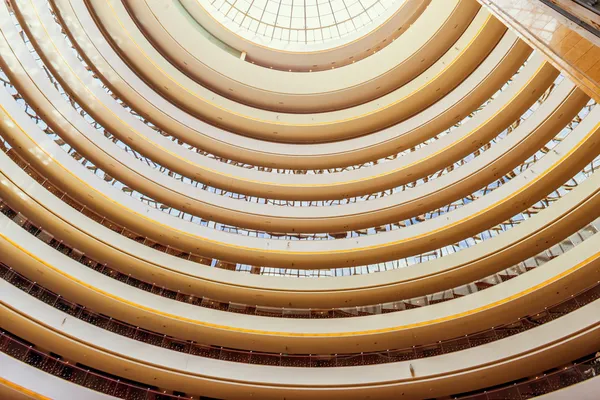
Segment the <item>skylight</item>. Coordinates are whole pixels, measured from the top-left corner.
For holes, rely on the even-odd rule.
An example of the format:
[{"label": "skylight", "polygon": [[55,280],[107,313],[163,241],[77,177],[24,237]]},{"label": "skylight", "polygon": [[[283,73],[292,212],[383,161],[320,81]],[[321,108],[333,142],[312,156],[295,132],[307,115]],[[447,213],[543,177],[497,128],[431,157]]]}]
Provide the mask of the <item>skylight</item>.
[{"label": "skylight", "polygon": [[361,37],[376,28],[397,11],[406,0],[198,0],[203,7],[212,14],[217,21],[238,35],[246,39],[265,46],[296,51],[311,51],[338,46]]}]

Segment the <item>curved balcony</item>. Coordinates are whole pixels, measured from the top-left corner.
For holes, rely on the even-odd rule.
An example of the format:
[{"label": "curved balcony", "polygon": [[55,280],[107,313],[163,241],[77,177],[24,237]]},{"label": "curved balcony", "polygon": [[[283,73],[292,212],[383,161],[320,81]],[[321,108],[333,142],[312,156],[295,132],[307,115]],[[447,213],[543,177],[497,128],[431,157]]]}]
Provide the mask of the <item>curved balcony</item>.
[{"label": "curved balcony", "polygon": [[[78,203],[49,183],[9,149],[8,153],[31,177],[27,187],[28,196],[43,198],[32,192],[34,179],[65,202],[59,200],[47,202],[54,196],[45,195],[44,201],[48,210],[72,210],[72,217],[62,212],[65,221],[78,220],[77,231],[64,224],[59,228],[44,209],[43,213],[31,207],[36,203],[24,202],[25,194],[16,188],[4,193],[10,197],[17,195],[15,202],[20,209],[40,220],[46,221],[51,232],[60,232],[59,236],[65,237],[63,232],[72,232],[69,241],[85,251],[88,256],[104,259],[110,258],[123,271],[133,272],[135,276],[145,277],[151,282],[156,280],[156,267],[160,266],[160,279],[164,282],[172,282],[173,287],[182,287],[184,292],[195,286],[200,293],[217,289],[220,293],[217,298],[243,299],[246,303],[262,302],[267,298],[274,303],[279,296],[283,304],[302,302],[315,295],[326,294],[330,299],[341,298],[348,305],[343,292],[337,292],[343,288],[353,293],[353,302],[358,302],[364,294],[365,304],[372,304],[375,297],[390,302],[389,296],[401,289],[404,293],[425,294],[423,276],[427,277],[428,288],[432,291],[449,288],[452,283],[458,284],[482,277],[485,271],[497,272],[502,265],[508,267],[511,260],[517,264],[528,254],[535,254],[529,244],[541,239],[553,244],[588,218],[587,209],[593,210],[593,200],[569,211],[560,205],[575,204],[591,195],[581,188],[576,197],[571,196],[569,200],[555,203],[564,193],[568,193],[586,179],[597,167],[597,159],[546,200],[535,206],[517,220],[509,221],[466,242],[442,249],[438,252],[410,258],[389,266],[393,268],[419,263],[419,269],[400,269],[396,278],[386,275],[374,280],[365,280],[366,276],[362,275],[359,281],[341,281],[341,286],[328,281],[313,282],[310,292],[300,283],[296,285],[288,280],[256,281],[249,286],[249,275],[239,280],[220,274],[212,274],[218,270],[211,269],[200,271],[191,264],[189,269],[181,258],[221,268],[245,270],[243,265],[236,266],[190,254],[162,245],[114,224]],[[78,231],[86,226],[79,212],[104,225],[104,230],[114,236],[116,240],[100,233],[96,227],[87,228],[89,233],[107,243],[113,241],[114,248],[122,251],[115,253],[99,252],[98,243],[92,244],[81,241],[82,237]],[[528,229],[520,230],[521,221],[537,214],[539,210],[554,203],[553,218],[560,222],[550,226],[545,219],[534,218],[522,225]],[[492,246],[474,246],[469,254],[472,261],[466,263],[458,250],[469,252],[467,248],[490,238]],[[136,240],[140,243],[140,251],[133,250],[119,239],[120,235]],[[224,296],[224,287],[205,284],[215,280],[231,285]],[[141,244],[152,248],[152,252],[166,252],[166,258],[157,258],[146,250]],[[510,227],[521,234],[497,235]],[[253,268],[251,272],[272,274],[268,268]],[[269,288],[269,293],[262,296],[255,291],[259,288],[263,290]],[[325,298],[318,296],[317,307],[323,307]],[[14,170],[10,175],[12,180],[17,182],[18,174]],[[436,263],[436,258],[444,256],[444,263]],[[143,259],[152,260],[150,264],[139,263]],[[142,259],[122,256],[129,253]],[[458,257],[453,259],[459,264],[452,263],[452,253]],[[569,219],[561,218],[564,213],[569,215]],[[588,188],[594,189],[593,182],[589,183]],[[377,272],[369,266],[368,272]],[[27,211],[21,207],[28,204]],[[502,256],[494,257],[489,254],[497,254]],[[377,292],[373,292],[372,287],[377,287]],[[512,254],[505,250],[511,248]],[[78,250],[73,254],[82,254]],[[197,280],[189,277],[202,278]]]},{"label": "curved balcony", "polygon": [[[90,2],[90,11],[101,26],[106,37],[126,60],[166,98],[195,115],[215,124],[254,138],[287,142],[325,142],[362,135],[393,125],[437,101],[469,75],[495,46],[507,29],[485,11],[480,11],[466,30],[445,55],[417,79],[380,99],[342,110],[325,113],[302,114],[276,113],[248,107],[229,101],[207,90],[183,74],[163,58],[138,29],[120,2]],[[407,95],[421,86],[417,97]]]},{"label": "curved balcony", "polygon": [[[20,260],[12,267],[43,285],[97,311],[148,329],[200,342],[210,339],[212,343],[227,347],[248,346],[251,350],[273,351],[289,353],[346,353],[353,349],[364,351],[374,351],[401,346],[407,346],[455,337],[492,326],[507,323],[547,305],[550,298],[560,301],[576,291],[584,289],[591,279],[597,279],[597,240],[596,234],[577,246],[578,251],[547,262],[544,266],[486,290],[446,302],[396,313],[391,313],[354,318],[328,319],[298,319],[291,325],[288,319],[259,317],[254,315],[238,314],[214,310],[168,299],[140,290],[132,290],[129,286],[82,266],[78,262],[37,241],[28,240],[30,234],[3,217],[2,248],[8,260]],[[370,330],[364,332],[364,324],[368,324]],[[535,286],[535,292],[528,289]]]},{"label": "curved balcony", "polygon": [[[341,382],[353,380],[354,384],[347,387],[348,391],[343,394],[352,398],[360,395],[360,388],[366,382],[393,382],[390,394],[404,389],[414,397],[423,397],[422,384],[432,373],[445,378],[435,384],[433,395],[451,394],[451,390],[466,390],[474,384],[453,385],[451,381],[459,378],[450,372],[456,370],[456,360],[467,357],[473,361],[460,371],[480,379],[483,372],[492,377],[476,383],[492,385],[523,376],[518,374],[532,375],[540,371],[590,353],[598,343],[594,342],[596,302],[565,314],[565,309],[559,310],[561,323],[550,322],[517,334],[506,340],[499,340],[486,343],[485,339],[475,348],[409,361],[399,361],[389,364],[326,368],[327,363],[317,361],[314,368],[277,367],[272,365],[262,366],[247,363],[245,358],[218,360],[174,350],[177,346],[165,348],[144,344],[117,334],[111,333],[45,305],[18,289],[13,288],[11,296],[13,307],[27,309],[32,318],[42,318],[50,328],[46,328],[33,321],[2,308],[2,312],[10,319],[18,335],[46,347],[52,342],[62,346],[60,353],[72,361],[83,358],[74,351],[84,343],[94,342],[94,347],[84,351],[87,365],[96,368],[99,359],[110,372],[119,370],[119,375],[142,382],[150,380],[170,390],[177,384],[177,390],[192,394],[201,390],[209,394],[220,387],[225,388],[220,396],[235,397],[233,390],[247,390],[246,382],[260,383],[261,398],[273,398],[284,393],[292,398],[299,398],[294,388],[287,387],[287,382],[291,379],[299,380],[308,387],[318,376]],[[251,367],[256,372],[242,375],[245,379],[237,389],[228,389],[222,380],[246,371],[251,371]],[[505,351],[501,362],[508,363],[513,372],[508,374],[498,361],[497,351]],[[207,374],[222,382],[214,389],[207,379]],[[370,372],[369,377],[358,381],[355,374]],[[137,366],[131,368],[125,367],[134,365],[121,355],[136,360]],[[409,363],[413,365],[416,377],[410,378]],[[268,382],[278,381],[280,388],[275,390]],[[387,393],[380,385],[370,387],[383,393]],[[399,378],[389,380],[386,370]],[[156,366],[149,369],[145,366],[150,360]],[[561,334],[571,338],[556,340]],[[258,380],[254,374],[262,374],[262,380]],[[169,370],[174,363],[178,363],[179,367]],[[488,362],[487,367],[478,367],[484,362]],[[69,342],[65,341],[63,335],[69,335]],[[427,382],[427,391],[431,388],[431,382]],[[31,306],[42,306],[36,311]],[[66,316],[68,322],[61,325]],[[198,371],[203,371],[201,376],[196,375]],[[188,366],[183,372],[182,365]],[[138,373],[145,370],[146,375]]]},{"label": "curved balcony", "polygon": [[[332,185],[339,178],[316,176],[318,177],[306,177],[300,176],[296,178],[284,177],[278,177],[260,170],[253,172],[243,169],[227,167],[219,163],[212,162],[194,153],[198,148],[193,148],[186,152],[170,140],[167,140],[152,130],[143,125],[126,113],[122,112],[121,107],[103,93],[98,93],[94,96],[102,99],[97,106],[90,104],[90,90],[93,91],[95,86],[93,82],[77,90],[77,80],[83,80],[90,75],[82,67],[79,60],[72,56],[68,57],[70,52],[62,41],[54,39],[54,51],[51,46],[43,46],[35,45],[42,51],[46,52],[45,58],[49,67],[48,71],[56,71],[60,74],[67,75],[69,70],[79,71],[77,77],[66,76],[60,80],[69,84],[65,88],[76,96],[75,102],[78,98],[84,108],[91,111],[94,118],[110,132],[113,137],[124,140],[127,146],[133,146],[133,151],[139,151],[154,162],[169,168],[175,172],[194,179],[201,177],[203,181],[214,182],[210,185],[233,187],[237,190],[268,193],[268,197],[284,196],[289,198],[292,190],[294,195],[305,198],[316,195],[309,193],[327,191],[327,187]],[[340,196],[340,190],[350,190],[352,186],[366,193],[375,185],[381,186],[383,182],[377,183],[376,181],[389,180],[393,178],[390,174],[391,170],[396,175],[401,171],[390,165],[384,171],[378,166],[372,171],[371,175],[374,179],[364,179],[352,172],[348,170],[349,174],[345,179],[344,187],[340,186],[333,193],[329,188],[330,195]],[[36,42],[44,43],[48,41],[52,41],[52,37],[63,36],[58,34],[47,37],[46,30],[39,28],[43,20],[26,15],[22,18],[30,19],[28,31],[38,32]],[[517,43],[511,55],[529,51],[522,43]],[[475,136],[485,135],[488,139],[492,137],[486,129],[493,129],[491,126],[485,129],[486,133],[477,131]],[[70,58],[70,63],[64,68],[56,67],[64,62]],[[502,64],[502,68],[511,67],[510,59]],[[323,180],[323,184],[317,185],[313,184],[315,180]],[[447,99],[447,104],[455,104],[454,99]],[[502,58],[503,51],[498,51],[494,53]],[[533,90],[540,90],[539,88],[533,89],[538,80],[530,85]],[[403,137],[403,142],[402,146],[406,148],[406,141],[407,137]],[[535,99],[527,97],[525,105]],[[547,67],[545,72],[551,74],[552,68]],[[506,120],[506,127],[515,120]],[[404,175],[414,173],[411,171],[402,171]],[[263,151],[270,144],[266,143],[262,147]],[[115,103],[112,107],[112,113],[107,111],[111,108],[111,102]],[[505,42],[510,45],[511,41],[509,37]],[[543,74],[539,74],[539,80],[543,80]],[[502,84],[508,76],[498,82]],[[295,189],[295,186],[302,187],[302,190]],[[487,62],[486,68],[493,63]],[[366,187],[357,187],[358,183]],[[109,91],[109,95],[114,96],[113,92]],[[60,54],[68,54],[61,58]],[[45,19],[51,19],[48,14]],[[174,116],[178,110],[173,110]],[[40,18],[49,11],[45,11]],[[75,85],[74,89],[68,87]],[[123,123],[124,118],[128,123]],[[481,103],[477,102],[473,107]],[[433,115],[429,111],[427,115]],[[516,38],[512,37],[513,43]],[[540,81],[541,86],[545,83]],[[384,184],[389,186],[390,182]],[[51,22],[46,22],[47,26]]]},{"label": "curved balcony", "polygon": [[[136,76],[107,43],[101,40],[102,35],[84,9],[79,11],[77,4],[61,6],[62,1],[58,1],[56,5],[61,26],[71,37],[80,55],[79,59],[94,60],[88,66],[113,89],[111,93],[152,121],[151,127],[160,127],[161,132],[174,132],[177,139],[201,149],[229,159],[236,159],[248,164],[260,163],[268,168],[292,168],[297,171],[309,168],[327,168],[366,162],[389,156],[391,152],[409,149],[431,135],[431,131],[443,131],[467,117],[470,112],[493,95],[494,87],[500,87],[509,77],[476,86],[481,77],[469,77],[461,87],[461,92],[445,97],[440,102],[444,108],[438,108],[437,104],[428,109],[416,126],[408,124],[407,129],[413,131],[410,138],[393,128],[362,138],[329,144],[311,145],[289,145],[249,139],[214,127],[193,118],[158,95]],[[427,124],[427,129],[419,125],[433,118],[436,122]],[[467,96],[474,87],[478,86],[471,97]],[[43,20],[44,14],[43,8],[38,14]],[[469,102],[462,101],[465,96],[469,98]],[[443,112],[451,108],[452,112]],[[60,47],[60,40],[55,44]],[[435,115],[441,115],[436,120]]]},{"label": "curved balcony", "polygon": [[[175,213],[182,214],[184,218],[188,218],[193,221],[197,220],[194,216],[187,213],[181,213],[178,209],[173,209],[169,206],[158,203],[158,205],[153,199],[148,197],[142,193],[138,193],[132,190],[127,186],[120,185],[123,187],[123,190],[127,189],[127,192],[132,195],[139,198],[146,199],[148,203],[153,204],[158,208],[171,214]],[[38,124],[43,129],[50,135],[52,134],[52,129],[46,125],[44,121],[40,117],[35,110],[27,105],[27,103],[23,103],[21,97],[17,91],[13,88],[11,88],[13,95],[18,101],[20,104],[24,105],[26,111]],[[492,145],[487,145],[480,149],[479,149],[474,153],[470,155],[461,162],[463,163],[472,160],[473,157],[477,156],[490,149]],[[391,230],[395,229],[395,225],[388,226],[377,226],[375,230],[369,230],[362,233],[356,232],[360,235],[375,233],[382,230]],[[510,143],[504,143],[504,148],[510,148],[514,147],[514,151],[526,157],[527,153],[520,151],[519,147],[514,145]],[[557,143],[555,138],[553,141],[542,148],[543,149],[537,152],[542,155],[550,149],[553,145]],[[436,173],[431,179],[427,179],[427,183],[428,182],[439,176],[443,176],[445,172],[449,172],[455,169],[453,165],[452,168],[447,168],[442,171],[438,174]],[[72,148],[67,146],[72,156],[76,157],[77,160],[81,160],[82,156],[80,152],[74,152]],[[513,126],[521,124],[527,116],[531,115],[533,108],[532,108],[523,115],[519,121],[519,124],[515,123]],[[347,221],[348,222],[341,221],[338,223],[344,223],[346,227],[348,223],[354,221],[354,223],[360,223],[356,217],[356,215],[352,215],[353,218]],[[488,163],[489,170],[493,169],[497,174],[500,170],[492,163]],[[288,239],[288,236],[279,234],[277,235],[271,235],[271,238],[277,238]],[[456,173],[447,175],[447,180],[457,179]],[[524,126],[519,129],[520,134],[525,134],[528,127]],[[111,169],[109,174],[105,174],[105,176],[108,176],[107,180],[112,180],[113,169]],[[470,196],[472,200],[478,197],[481,190]],[[318,214],[318,218],[313,218],[314,221],[321,219],[322,221],[325,215]],[[538,106],[549,96],[545,95],[541,99],[536,106]],[[322,239],[318,236],[314,235],[312,236],[307,236],[308,239]],[[294,230],[299,230],[298,223],[299,223],[298,219],[294,219],[293,223],[298,227]],[[257,233],[264,237],[269,236],[262,232],[254,232],[255,237]],[[330,228],[336,228],[331,226],[332,220],[328,218],[327,223]],[[53,135],[57,138],[55,140],[64,144],[64,141],[57,136]],[[226,226],[219,229],[230,230],[238,228],[226,227]],[[456,194],[457,187],[455,184],[452,188],[452,192]],[[511,137],[518,142],[518,136],[515,134]],[[104,172],[94,167],[95,173],[102,172],[104,175]],[[369,216],[370,223],[373,223],[373,215]],[[214,224],[210,221],[200,221],[203,223]],[[245,233],[245,231],[239,231],[243,234],[248,234],[252,235],[252,232]],[[438,196],[440,194],[440,190],[434,188]],[[414,223],[415,222],[407,221],[406,220],[405,225]],[[269,228],[276,228],[276,226],[270,223]],[[500,136],[504,137],[508,133],[502,132]],[[163,172],[172,175],[172,172],[165,170]],[[488,185],[485,190],[486,192],[490,190],[490,185]],[[299,239],[304,238],[300,236],[297,236],[294,238]],[[546,108],[547,110],[551,110],[552,105]],[[476,170],[478,168],[471,162],[471,166],[475,167]],[[83,159],[84,164],[89,162],[87,160]],[[146,160],[149,165],[152,161],[150,160]],[[95,126],[95,129],[101,129],[101,127]],[[236,220],[239,224],[241,220],[239,218]],[[440,204],[441,199],[435,200]],[[452,205],[453,209],[457,207],[457,205]],[[329,238],[325,234],[322,238]],[[478,160],[482,163],[486,162],[483,160]],[[371,206],[376,207],[377,202]],[[72,99],[71,104],[76,104]],[[439,185],[443,185],[443,182],[439,182]],[[215,190],[209,187],[205,189]],[[389,199],[390,200],[387,202],[394,201],[394,199]],[[59,83],[54,83],[56,87]],[[560,136],[564,136],[562,132],[561,132]],[[511,171],[509,175],[514,175]],[[506,177],[506,181],[511,178]],[[367,211],[363,210],[363,215]],[[137,155],[133,150],[132,152],[137,156]],[[116,173],[119,174],[118,170],[117,168]],[[305,217],[309,217],[309,215],[305,215]],[[94,153],[99,153],[97,151],[93,152]],[[499,180],[500,183],[504,180]],[[402,187],[403,190],[407,187]],[[422,203],[423,206],[427,203]],[[575,95],[574,99],[578,97]],[[404,198],[407,196],[403,194]],[[425,182],[424,179],[421,183]],[[49,90],[53,90],[50,87]],[[510,133],[510,130],[506,132]],[[499,185],[495,185],[496,188]],[[427,219],[427,216],[423,217]],[[523,169],[521,166],[521,170]],[[363,207],[364,210],[364,204]]]},{"label": "curved balcony", "polygon": [[46,289],[10,268],[0,263],[0,277],[11,284],[39,300],[69,315],[110,332],[138,341],[170,350],[202,357],[242,363],[286,367],[317,368],[327,368],[374,365],[432,357],[464,350],[511,337],[560,318],[593,302],[600,299],[600,285],[596,284],[560,303],[549,306],[530,315],[519,317],[517,320],[482,331],[472,333],[456,338],[399,349],[388,349],[384,351],[341,354],[295,354],[269,353],[228,348],[183,340],[141,328],[99,313],[82,306]]},{"label": "curved balcony", "polygon": [[[559,163],[556,172],[552,174],[544,173],[543,175],[530,169],[511,180],[509,184],[505,185],[482,198],[479,202],[474,202],[451,213],[447,214],[449,216],[451,215],[460,218],[459,216],[465,214],[473,214],[468,211],[480,206],[487,207],[483,204],[488,204],[493,205],[497,199],[503,198],[503,192],[510,190],[514,190],[521,185],[525,184],[525,187],[532,187],[529,192],[534,193],[536,187],[542,188],[541,183],[543,181],[549,181],[552,177],[556,176],[564,182],[564,178],[560,178],[559,170],[569,171],[569,168],[578,167],[571,164],[567,165],[563,163]],[[571,146],[575,146],[574,149],[581,148],[579,153],[583,154],[588,148],[587,146],[593,146],[594,142],[585,140],[582,143],[586,142],[591,143],[586,146],[582,146],[582,144],[577,144],[577,137],[580,135],[585,138],[586,130],[590,130],[586,134],[591,137],[596,129],[592,124],[594,123],[596,117],[593,110],[589,117],[587,118],[561,143],[556,152],[549,153],[539,161],[539,165],[553,165],[553,158],[560,159],[560,147],[567,149]],[[436,218],[416,225],[405,230],[392,231],[388,232],[384,232],[380,234],[356,238],[352,240],[353,253],[358,254],[358,249],[354,242],[357,241],[358,243],[362,242],[366,243],[373,239],[377,242],[387,243],[382,249],[387,248],[388,251],[392,251],[393,246],[389,246],[391,237],[396,236],[401,236],[410,235],[410,232],[417,232],[423,229],[427,230],[427,226],[436,224]],[[53,174],[49,171],[55,171],[61,176],[56,180],[62,184],[66,184],[68,180],[67,176],[72,176],[75,173],[79,174],[79,170],[83,167],[71,159],[61,150],[56,147],[56,152],[54,149],[50,150],[53,158],[56,158],[57,161],[67,156],[69,158],[59,162],[61,164],[50,164],[43,166],[48,173]],[[316,257],[314,256],[308,256],[309,251],[306,256],[307,262],[309,258],[317,259],[315,258],[322,258],[324,262],[326,258],[330,260],[343,256],[344,252],[340,252],[338,250],[351,243],[346,239],[339,239],[341,240],[332,241],[327,246],[331,249],[326,253],[331,253],[327,258],[323,252],[323,256]],[[260,252],[257,247],[245,245],[241,242],[255,242],[255,238],[247,237],[235,234],[237,243],[236,246],[242,245],[243,247],[237,249],[236,253],[245,253],[251,257],[260,257]],[[32,134],[40,136],[40,138],[35,140],[40,143],[44,142],[41,135],[45,136],[40,132],[38,128],[34,126],[30,129],[28,129],[27,135],[20,134],[16,136],[16,131],[20,130],[18,126],[14,126],[5,131],[6,133],[14,131],[14,135],[9,135],[13,140],[22,141],[27,139]],[[298,241],[290,242],[284,245],[294,252],[295,261],[293,262],[297,265],[302,264],[301,258],[303,258],[297,250],[291,249],[291,247],[297,248],[299,249],[306,245],[306,248],[312,247],[319,242]],[[106,196],[113,199],[120,199],[119,202],[126,204],[132,204],[128,207],[133,207],[133,209],[139,209],[140,204],[136,201],[137,205],[133,205],[129,200],[135,201],[135,200],[123,195],[122,191],[119,195],[116,193]],[[118,223],[125,216],[120,212],[111,217],[109,208],[114,207],[114,202],[112,206],[103,206],[103,209],[110,213],[105,215]],[[73,181],[73,183],[80,186],[82,185],[90,187],[90,185],[97,186],[95,182],[83,182],[79,178],[77,181]],[[212,238],[209,240],[214,244],[219,240],[216,235],[220,232],[210,228]],[[482,220],[486,217],[489,218],[492,214],[487,212],[476,218],[469,218],[474,219]],[[272,251],[269,257],[272,263],[277,260],[276,253]],[[281,247],[276,243],[284,241],[270,241],[269,244],[275,250],[276,247]],[[527,176],[531,173],[538,175],[538,179],[529,180]],[[372,251],[365,249],[364,254],[361,256],[365,257],[370,253],[376,253],[374,247]],[[141,232],[142,233],[150,227],[148,223],[144,223]],[[510,202],[503,201],[504,211],[506,212]],[[214,252],[218,248],[212,245],[207,253]],[[364,257],[363,260],[356,259],[353,263],[362,264],[362,260],[367,261]],[[85,189],[77,190],[75,192],[82,196]],[[223,238],[227,237],[227,241],[231,241],[234,235],[223,236]],[[194,241],[193,247],[195,248],[203,242]],[[102,197],[98,197],[96,196],[94,201],[104,201]],[[33,159],[30,161],[36,163],[42,161],[39,159]],[[585,161],[585,157],[578,157],[579,162]],[[252,253],[245,251],[245,248],[249,249],[253,247]],[[256,243],[265,243],[267,242],[259,239]],[[568,150],[567,155],[568,156],[575,154]],[[65,171],[65,165],[73,165]],[[185,241],[180,239],[176,242],[183,244]],[[139,231],[137,227],[131,226],[131,229]],[[173,220],[172,222],[167,223],[167,225],[171,225],[177,221]],[[525,195],[528,191],[521,191],[521,195]],[[517,201],[519,196],[513,197],[513,201]],[[14,116],[17,117],[19,113],[13,111]],[[465,233],[465,229],[460,229],[461,234]],[[106,192],[107,188],[102,188],[99,190]],[[24,143],[18,146],[31,146]],[[311,263],[313,268],[318,264],[316,263]],[[86,202],[89,203],[89,197],[86,196]],[[164,235],[164,229],[161,229],[161,235]],[[407,248],[407,246],[403,246],[405,250],[412,251]],[[257,261],[251,261],[248,259],[248,263],[254,263]],[[20,124],[26,123],[29,121],[21,121]],[[545,167],[541,167],[541,171],[544,171]],[[260,261],[256,264],[261,264],[264,262]],[[229,251],[227,252],[232,256],[233,254]],[[84,175],[89,173],[85,170]],[[580,131],[579,135],[574,133]],[[172,245],[172,243],[166,243],[164,244]],[[497,213],[494,218],[498,218]],[[153,218],[158,218],[163,219],[157,216]],[[61,169],[64,171],[59,173]],[[204,228],[200,226],[196,228]],[[448,229],[448,231],[452,231],[452,229]],[[285,257],[283,253],[281,257]],[[188,250],[184,248],[181,250]],[[335,250],[336,255],[333,254]],[[67,175],[63,173],[67,172]],[[502,209],[503,207],[498,208]],[[283,252],[287,253],[288,251]]]},{"label": "curved balcony", "polygon": [[[312,37],[316,40],[308,45],[312,51],[304,51],[300,53],[270,46],[266,47],[240,36],[225,29],[196,1],[190,1],[182,0],[181,4],[197,26],[201,26],[233,47],[246,49],[247,54],[246,61],[269,68],[287,70],[317,71],[345,66],[360,60],[367,60],[372,55],[374,50],[379,51],[406,33],[407,23],[412,20],[417,22],[424,11],[421,7],[428,6],[429,1],[421,2],[403,1],[399,9],[386,19],[381,14],[377,19],[384,22],[380,25],[370,24],[374,31],[366,31],[354,32],[346,36],[341,44],[337,41],[326,43],[317,43],[319,38]],[[294,37],[291,42],[286,42],[285,47],[295,47],[301,43],[293,43]],[[311,37],[311,31],[306,31],[305,36],[307,45]]]},{"label": "curved balcony", "polygon": [[596,220],[556,245],[541,252],[506,269],[468,284],[434,293],[409,299],[390,302],[383,304],[374,304],[357,307],[304,309],[288,307],[280,308],[243,304],[227,301],[220,301],[175,290],[149,282],[144,282],[105,263],[100,263],[64,242],[55,238],[44,229],[14,210],[0,199],[0,211],[6,216],[38,239],[85,266],[133,287],[167,298],[194,305],[218,310],[251,315],[286,318],[318,319],[325,318],[343,318],[382,314],[403,311],[440,303],[481,291],[516,277],[541,266],[547,262],[572,249],[578,244],[587,239],[600,230],[600,218]]},{"label": "curved balcony", "polygon": [[[305,58],[292,69],[296,36],[290,36],[287,50],[257,46],[237,49],[202,8],[206,0],[86,0],[8,0],[0,5],[0,143],[0,398],[217,398],[304,399],[424,398],[481,400],[576,397],[593,386],[600,328],[600,217],[600,110],[581,77],[551,65],[565,65],[511,31],[500,12],[477,0],[402,0],[378,19],[386,21],[343,45],[311,44]],[[560,26],[551,36],[592,71],[589,43]],[[324,0],[335,15],[333,2],[348,8],[342,0]],[[227,4],[234,13],[252,4]]]},{"label": "curved balcony", "polygon": [[[395,32],[373,46],[363,47],[363,52],[352,54],[350,47],[344,50],[347,59],[336,61],[328,51],[315,54],[304,51],[298,60],[302,60],[299,64],[285,68],[276,68],[286,57],[293,56],[287,51],[278,53],[278,57],[273,57],[274,65],[265,66],[262,61],[255,65],[259,53],[264,52],[264,48],[254,51],[245,46],[246,60],[235,59],[191,32],[198,30],[199,25],[188,13],[189,4],[166,4],[159,1],[132,1],[123,3],[140,30],[163,56],[189,78],[227,98],[259,108],[291,113],[324,112],[353,106],[372,100],[398,88],[413,79],[429,67],[446,52],[464,31],[480,7],[475,1],[411,1],[403,2],[399,11],[387,22]],[[313,57],[330,60],[326,65],[310,64]],[[356,42],[349,47],[358,46]],[[312,73],[293,73],[303,71]]]}]

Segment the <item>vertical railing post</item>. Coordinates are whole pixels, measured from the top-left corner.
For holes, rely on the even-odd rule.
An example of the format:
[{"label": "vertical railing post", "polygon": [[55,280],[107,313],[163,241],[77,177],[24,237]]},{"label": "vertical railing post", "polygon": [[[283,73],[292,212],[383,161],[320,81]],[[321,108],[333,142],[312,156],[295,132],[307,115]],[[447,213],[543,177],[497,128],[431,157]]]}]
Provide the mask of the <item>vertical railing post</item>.
[{"label": "vertical railing post", "polygon": [[522,400],[523,398],[523,397],[520,390],[520,385],[515,384],[516,389],[518,394],[518,400]]},{"label": "vertical railing post", "polygon": [[31,290],[32,290],[36,283],[35,282],[31,282],[31,284],[27,291],[28,294],[30,294]]},{"label": "vertical railing post", "polygon": [[127,389],[125,393],[125,396],[122,398],[126,399],[129,399],[129,395],[131,387],[129,385],[125,386],[127,387]]},{"label": "vertical railing post", "polygon": [[27,350],[23,356],[22,361],[27,362],[29,353],[30,353],[31,349],[32,346],[28,346],[27,349]]},{"label": "vertical railing post", "polygon": [[89,373],[89,370],[87,370],[84,376],[84,378],[81,384],[81,386],[84,386],[85,388],[85,384]]}]

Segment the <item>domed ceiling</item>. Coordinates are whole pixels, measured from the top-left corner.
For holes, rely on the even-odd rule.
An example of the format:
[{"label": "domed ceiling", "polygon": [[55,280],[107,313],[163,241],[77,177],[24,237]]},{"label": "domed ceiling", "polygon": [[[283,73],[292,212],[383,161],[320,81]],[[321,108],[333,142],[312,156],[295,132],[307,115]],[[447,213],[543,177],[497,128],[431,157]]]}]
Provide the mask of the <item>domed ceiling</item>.
[{"label": "domed ceiling", "polygon": [[265,46],[293,51],[312,51],[339,46],[363,36],[379,26],[395,13],[406,0],[207,0],[199,0],[200,4],[220,23],[243,38]]}]

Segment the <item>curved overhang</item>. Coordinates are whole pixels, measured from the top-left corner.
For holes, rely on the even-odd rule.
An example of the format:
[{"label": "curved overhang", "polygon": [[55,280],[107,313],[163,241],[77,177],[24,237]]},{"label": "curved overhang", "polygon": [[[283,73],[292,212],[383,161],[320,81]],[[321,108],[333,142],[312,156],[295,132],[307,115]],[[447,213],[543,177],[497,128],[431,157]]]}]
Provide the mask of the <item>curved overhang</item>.
[{"label": "curved overhang", "polygon": [[[431,0],[388,1],[391,6],[369,23],[367,27],[363,27],[340,38],[323,41],[298,40],[295,42],[257,37],[255,41],[248,30],[235,25],[234,21],[221,16],[209,2],[194,0],[179,0],[179,4],[172,7],[183,7],[196,23],[216,37],[233,48],[246,53],[247,60],[268,68],[299,71],[315,71],[340,67],[365,58],[386,46],[405,32],[408,27],[416,20],[426,7],[430,5]],[[269,43],[260,43],[261,39],[269,40]],[[308,39],[308,35],[304,35],[304,39]]]}]

